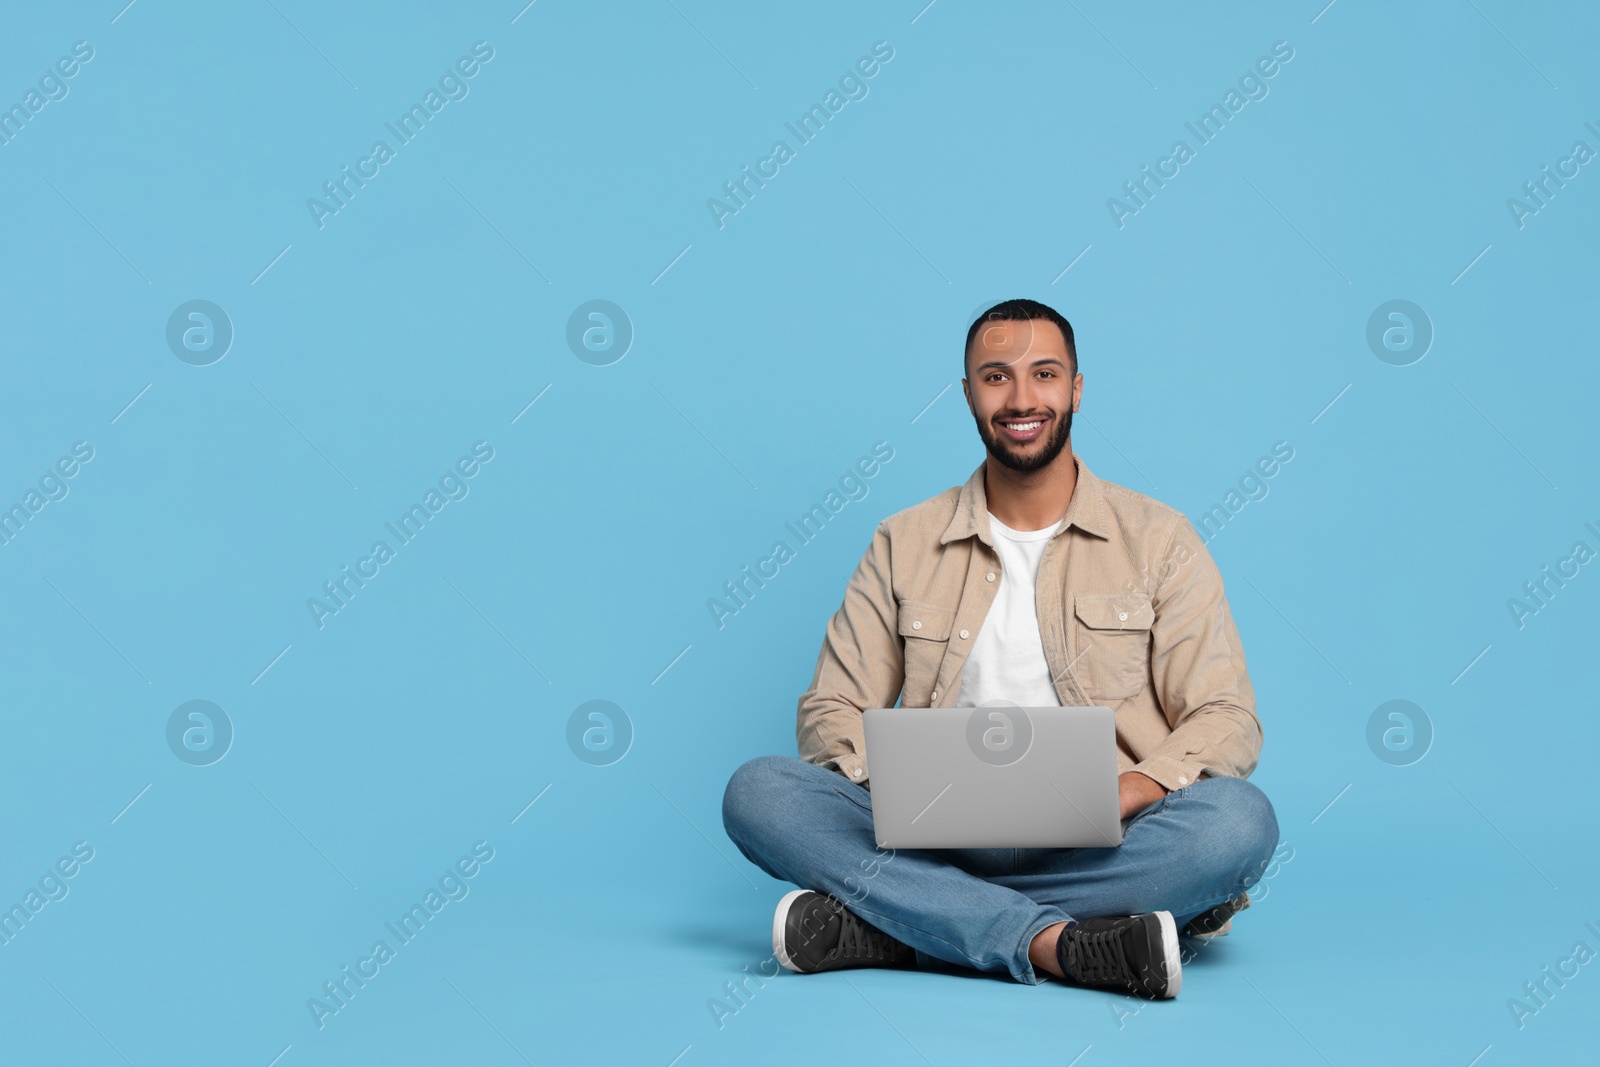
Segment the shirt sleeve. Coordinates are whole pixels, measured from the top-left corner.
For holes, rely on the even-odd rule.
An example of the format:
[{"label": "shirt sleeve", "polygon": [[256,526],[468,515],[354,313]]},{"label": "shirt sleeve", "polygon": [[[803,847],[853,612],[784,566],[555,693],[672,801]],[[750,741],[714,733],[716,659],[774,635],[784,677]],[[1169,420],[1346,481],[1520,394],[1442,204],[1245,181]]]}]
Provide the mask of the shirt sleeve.
[{"label": "shirt sleeve", "polygon": [[864,708],[893,706],[904,685],[903,645],[897,628],[897,602],[892,589],[890,541],[886,521],[879,524],[871,542],[848,583],[842,605],[828,622],[811,686],[799,699],[797,710],[797,739],[799,756],[806,761],[834,769],[853,782],[864,783],[868,777],[862,719]]},{"label": "shirt sleeve", "polygon": [[1173,732],[1133,769],[1147,775],[1169,791],[1195,783],[1203,774],[1247,778],[1257,764],[1263,736],[1240,639],[1225,596],[1220,572],[1187,518],[1179,515],[1160,559],[1152,631],[1152,674],[1157,696]]}]

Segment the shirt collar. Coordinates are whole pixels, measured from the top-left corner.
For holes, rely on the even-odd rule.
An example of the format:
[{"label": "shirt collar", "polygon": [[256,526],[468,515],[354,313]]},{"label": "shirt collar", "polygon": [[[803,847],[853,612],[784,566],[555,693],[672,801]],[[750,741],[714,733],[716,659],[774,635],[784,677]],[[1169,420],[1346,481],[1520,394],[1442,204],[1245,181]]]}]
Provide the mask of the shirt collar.
[{"label": "shirt collar", "polygon": [[[939,541],[943,544],[975,535],[986,545],[993,547],[984,483],[985,463],[981,463],[960,489],[954,516]],[[1081,456],[1073,453],[1077,474],[1077,482],[1058,535],[1073,525],[1103,539],[1108,538],[1105,510],[1105,494],[1101,481],[1088,469]]]}]

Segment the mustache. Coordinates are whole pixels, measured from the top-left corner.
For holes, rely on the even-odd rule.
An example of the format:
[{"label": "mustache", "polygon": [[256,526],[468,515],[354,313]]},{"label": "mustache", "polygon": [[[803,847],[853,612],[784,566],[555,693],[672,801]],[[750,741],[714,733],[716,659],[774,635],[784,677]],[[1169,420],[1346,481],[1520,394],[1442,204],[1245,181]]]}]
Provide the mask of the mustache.
[{"label": "mustache", "polygon": [[[1013,450],[1013,446],[996,428],[992,428],[975,415],[975,423],[979,434],[990,456],[1008,468],[1025,473],[1040,469],[1053,462],[1065,448],[1071,432],[1073,412],[1069,408],[1065,412],[1036,417],[1056,419],[1058,423],[1049,434],[1040,450],[1027,457]],[[1005,418],[1012,419],[1029,416],[997,415],[993,419]]]}]

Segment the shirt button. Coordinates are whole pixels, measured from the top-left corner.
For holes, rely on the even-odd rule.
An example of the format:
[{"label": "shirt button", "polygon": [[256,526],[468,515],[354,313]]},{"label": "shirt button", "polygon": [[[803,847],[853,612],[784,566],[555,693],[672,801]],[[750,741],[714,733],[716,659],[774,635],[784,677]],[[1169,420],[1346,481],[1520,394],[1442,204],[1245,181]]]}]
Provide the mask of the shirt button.
[{"label": "shirt button", "polygon": [[995,581],[996,577],[993,571],[986,574],[986,580],[991,583]]},{"label": "shirt button", "polygon": [[959,634],[961,639],[967,639],[969,635],[969,631],[965,629],[962,629]]},{"label": "shirt button", "polygon": [[855,777],[860,777],[861,773],[862,773],[860,768],[856,768],[851,774]]},{"label": "shirt button", "polygon": [[920,630],[922,627],[920,620],[915,620],[912,625],[914,630]]},{"label": "shirt button", "polygon": [[1177,779],[1180,785],[1185,785],[1189,782],[1186,776],[1181,776]]},{"label": "shirt button", "polygon": [[1119,621],[1125,621],[1127,618],[1127,612],[1120,612],[1118,618],[1119,616]]},{"label": "shirt button", "polygon": [[937,690],[931,693],[930,700],[936,700],[938,696]]}]

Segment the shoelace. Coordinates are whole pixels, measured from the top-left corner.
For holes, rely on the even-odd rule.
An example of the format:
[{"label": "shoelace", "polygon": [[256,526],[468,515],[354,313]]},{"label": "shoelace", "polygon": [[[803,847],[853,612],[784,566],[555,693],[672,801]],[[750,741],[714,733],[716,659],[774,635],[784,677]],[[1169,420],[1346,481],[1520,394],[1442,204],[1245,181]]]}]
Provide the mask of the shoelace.
[{"label": "shoelace", "polygon": [[1080,982],[1089,983],[1107,982],[1126,983],[1132,979],[1132,969],[1126,958],[1121,928],[1107,930],[1070,933],[1065,947],[1069,973]]},{"label": "shoelace", "polygon": [[885,934],[856,919],[846,911],[843,916],[840,938],[835,950],[840,957],[873,961],[891,959],[893,954],[893,941]]}]

